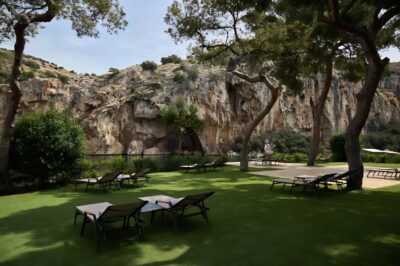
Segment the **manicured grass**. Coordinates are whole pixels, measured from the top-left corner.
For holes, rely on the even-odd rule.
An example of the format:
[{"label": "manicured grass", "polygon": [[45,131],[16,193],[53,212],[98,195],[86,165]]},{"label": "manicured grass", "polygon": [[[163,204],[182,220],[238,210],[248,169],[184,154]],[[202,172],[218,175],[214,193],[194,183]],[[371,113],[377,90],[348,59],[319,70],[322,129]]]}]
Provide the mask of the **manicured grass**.
[{"label": "manicured grass", "polygon": [[[400,185],[378,190],[367,190],[348,193],[330,192],[311,194],[298,192],[291,194],[279,188],[270,191],[270,178],[240,173],[237,168],[232,167],[208,173],[154,173],[149,183],[136,188],[130,188],[104,193],[94,190],[86,193],[82,191],[74,192],[72,187],[17,195],[0,197],[0,265],[6,265],[397,265],[400,260]],[[114,203],[127,203],[145,195],[166,194],[174,197],[202,191],[213,191],[217,193],[207,201],[210,208],[210,226],[199,216],[189,218],[182,222],[178,231],[174,230],[172,222],[166,215],[164,224],[158,216],[153,224],[145,223],[145,239],[131,243],[121,243],[96,254],[93,225],[89,224],[83,238],[79,236],[80,224],[73,226],[74,206],[83,204],[107,201]]]}]

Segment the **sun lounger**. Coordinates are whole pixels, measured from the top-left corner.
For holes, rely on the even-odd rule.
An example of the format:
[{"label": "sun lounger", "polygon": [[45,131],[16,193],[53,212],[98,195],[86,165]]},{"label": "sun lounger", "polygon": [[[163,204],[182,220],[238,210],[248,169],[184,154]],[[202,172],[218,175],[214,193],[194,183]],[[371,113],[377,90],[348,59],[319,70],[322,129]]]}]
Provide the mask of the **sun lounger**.
[{"label": "sun lounger", "polygon": [[347,182],[350,177],[350,176],[353,172],[354,171],[349,171],[347,172],[333,176],[330,178],[328,178],[327,182],[331,184],[335,184],[339,189],[344,189],[344,186],[347,185]]},{"label": "sun lounger", "polygon": [[[204,201],[209,197],[215,193],[213,192],[206,192],[208,193],[195,194],[189,195],[182,198],[174,198],[164,195],[160,195],[138,198],[142,200],[157,204],[163,208],[162,210],[172,214],[174,218],[174,222],[175,228],[177,228],[179,220],[185,217],[188,217],[196,215],[201,215],[206,221],[208,225],[209,223],[207,212],[209,208],[205,206]],[[198,209],[198,211],[187,213],[192,209]],[[155,217],[152,215],[152,219]]]},{"label": "sun lounger", "polygon": [[302,179],[281,178],[273,179],[272,182],[273,182],[270,188],[271,191],[273,187],[273,186],[277,184],[283,184],[283,188],[284,188],[286,184],[291,185],[290,189],[290,193],[291,193],[294,187],[299,186],[303,187],[303,191],[307,191],[305,190],[309,187],[311,187],[313,191],[317,190],[321,184],[326,188],[327,188],[328,184],[327,182],[329,178],[337,174],[335,173],[332,173],[317,177],[302,178]]},{"label": "sun lounger", "polygon": [[400,168],[379,168],[375,169],[369,169],[367,175],[367,177],[377,177],[386,179],[387,178],[391,179],[395,179],[398,177],[400,177]]},{"label": "sun lounger", "polygon": [[281,164],[279,163],[284,164],[285,164],[285,154],[281,154],[278,158],[274,159],[271,159],[271,163],[272,165],[272,161],[275,165]]},{"label": "sun lounger", "polygon": [[255,163],[257,164],[259,162],[262,164],[268,164],[272,165],[273,159],[272,160],[272,155],[270,154],[264,154],[263,157],[259,158]]},{"label": "sun lounger", "polygon": [[204,165],[205,169],[208,168],[212,169],[216,169],[218,167],[223,168],[225,165],[227,160],[224,158],[220,158],[210,163],[207,163]]},{"label": "sun lounger", "polygon": [[196,170],[198,171],[202,169],[205,171],[206,169],[205,165],[209,162],[203,162],[199,163],[190,165],[182,165],[177,168],[180,170],[186,170],[186,172],[189,172],[189,170]]},{"label": "sun lounger", "polygon": [[135,173],[130,174],[127,175],[121,174],[117,177],[116,181],[120,183],[119,184],[121,187],[124,181],[125,181],[129,183],[131,180],[134,186],[135,185],[140,181],[144,181],[148,182],[150,177],[149,178],[148,173],[150,173],[151,169],[149,168],[144,168],[146,169],[142,169]]},{"label": "sun lounger", "polygon": [[86,192],[89,186],[99,185],[99,188],[103,190],[109,189],[113,186],[119,188],[117,181],[116,183],[116,178],[122,173],[120,172],[111,172],[113,173],[108,173],[103,176],[104,177],[97,178],[93,178],[77,179],[72,181],[73,184],[75,184],[75,192],[76,190],[78,185],[81,184],[86,184],[86,186],[85,190]]},{"label": "sun lounger", "polygon": [[[140,212],[142,207],[148,203],[145,201],[139,201],[139,202],[127,204],[113,205],[108,202],[77,206],[75,210],[75,217],[74,224],[76,224],[76,219],[78,215],[83,215],[83,220],[80,234],[83,236],[86,223],[94,223],[96,232],[95,236],[96,238],[97,250],[100,250],[100,243],[101,239],[105,242],[110,242],[130,239],[141,236],[143,232],[142,225],[142,221],[140,217]],[[119,222],[120,226],[116,227],[111,225]],[[132,220],[135,221],[133,225],[130,224]]]}]

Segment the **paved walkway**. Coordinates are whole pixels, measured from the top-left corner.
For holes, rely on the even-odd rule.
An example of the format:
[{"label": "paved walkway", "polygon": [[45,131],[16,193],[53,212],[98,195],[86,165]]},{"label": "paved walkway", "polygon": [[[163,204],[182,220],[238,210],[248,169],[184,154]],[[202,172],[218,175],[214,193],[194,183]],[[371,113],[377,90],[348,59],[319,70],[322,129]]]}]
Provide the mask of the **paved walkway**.
[{"label": "paved walkway", "polygon": [[[341,173],[346,172],[348,168],[347,165],[330,166],[318,167],[308,167],[301,163],[286,163],[288,164],[278,166],[258,165],[251,164],[251,167],[260,168],[270,167],[274,169],[265,171],[249,172],[252,174],[267,176],[276,177],[292,178],[296,176],[303,175],[307,175],[318,176],[330,173]],[[381,188],[394,185],[400,185],[400,180],[393,180],[378,178],[366,177],[369,168],[370,169],[374,167],[365,167],[364,177],[363,182],[363,187],[371,189]],[[230,165],[239,165],[239,162],[231,162]]]}]

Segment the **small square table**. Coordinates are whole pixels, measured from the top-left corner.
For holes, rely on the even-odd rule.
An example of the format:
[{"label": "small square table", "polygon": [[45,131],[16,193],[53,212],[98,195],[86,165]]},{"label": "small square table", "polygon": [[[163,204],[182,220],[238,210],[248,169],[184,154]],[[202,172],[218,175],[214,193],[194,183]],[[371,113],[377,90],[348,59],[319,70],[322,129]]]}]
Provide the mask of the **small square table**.
[{"label": "small square table", "polygon": [[165,195],[153,195],[155,196],[140,197],[139,200],[146,201],[148,201],[148,205],[150,203],[155,204],[161,207],[161,208],[165,208],[167,209],[174,205],[183,199],[184,198],[175,198]]}]

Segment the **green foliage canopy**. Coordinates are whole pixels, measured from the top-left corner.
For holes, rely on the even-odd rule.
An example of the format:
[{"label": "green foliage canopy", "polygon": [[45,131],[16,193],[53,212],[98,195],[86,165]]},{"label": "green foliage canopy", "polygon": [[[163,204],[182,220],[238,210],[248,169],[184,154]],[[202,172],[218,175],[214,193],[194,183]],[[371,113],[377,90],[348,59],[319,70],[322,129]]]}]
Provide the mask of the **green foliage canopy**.
[{"label": "green foliage canopy", "polygon": [[164,65],[169,63],[173,63],[178,64],[182,62],[182,59],[176,55],[174,54],[171,55],[166,57],[162,57],[161,59],[161,63]]},{"label": "green foliage canopy", "polygon": [[379,129],[372,130],[365,134],[363,140],[365,148],[366,147],[374,148],[383,150],[386,149],[397,151],[400,151],[400,120],[393,120],[388,124]]},{"label": "green foliage canopy", "polygon": [[270,1],[224,1],[212,0],[208,1],[182,0],[172,2],[164,19],[170,27],[167,31],[175,41],[195,40],[198,46],[193,50],[200,59],[213,59],[222,56],[227,59],[222,63],[227,64],[229,56],[234,58],[231,71],[240,65],[253,73],[267,73],[292,89],[298,91],[302,89],[302,82],[297,78],[299,70],[297,62],[301,54],[300,50],[303,45],[302,36],[306,27],[300,23],[288,25],[270,9]]},{"label": "green foliage canopy", "polygon": [[192,105],[188,105],[181,97],[177,101],[161,110],[161,116],[170,130],[176,130],[181,134],[185,132],[189,128],[193,129],[196,132],[201,132],[204,127],[204,122],[199,118],[197,113],[198,111],[196,107]]},{"label": "green foliage canopy", "polygon": [[18,119],[15,125],[15,130],[14,137],[12,142],[13,166],[16,170],[44,180],[54,175],[61,174],[70,173],[77,169],[79,164],[79,160],[83,157],[84,147],[84,134],[82,129],[78,123],[70,116],[65,112],[59,112],[52,107],[49,111],[45,111],[25,114]]},{"label": "green foliage canopy", "polygon": [[154,72],[157,68],[157,64],[155,62],[151,61],[145,61],[141,63],[141,66],[143,70],[147,70],[151,72]]},{"label": "green foliage canopy", "polygon": [[[128,25],[125,19],[125,13],[120,5],[119,0],[71,0],[67,1],[59,0],[2,0],[0,3],[0,42],[14,38],[15,33],[13,27],[17,21],[23,19],[28,20],[41,15],[47,8],[54,14],[56,19],[65,19],[71,21],[73,31],[74,29],[79,37],[84,36],[99,37],[99,32],[97,25],[101,25],[110,33],[115,33],[119,30],[123,29]],[[30,23],[25,36],[34,36],[40,27],[40,23]]]}]

